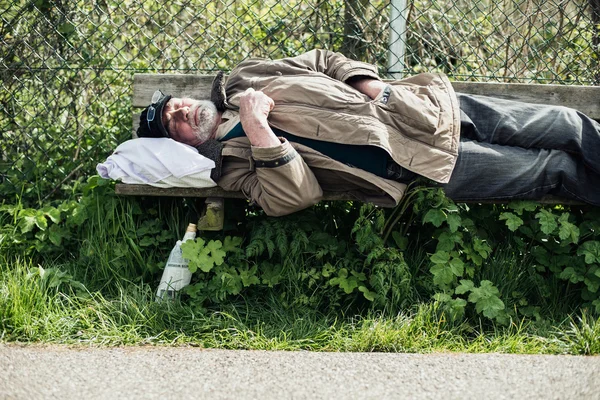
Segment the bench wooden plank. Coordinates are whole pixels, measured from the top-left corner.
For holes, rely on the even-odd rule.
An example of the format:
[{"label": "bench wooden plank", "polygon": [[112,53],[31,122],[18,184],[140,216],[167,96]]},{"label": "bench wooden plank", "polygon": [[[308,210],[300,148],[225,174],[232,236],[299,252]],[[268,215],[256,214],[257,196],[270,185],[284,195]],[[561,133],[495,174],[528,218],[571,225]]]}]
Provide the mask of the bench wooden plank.
[{"label": "bench wooden plank", "polygon": [[[245,199],[245,196],[240,192],[226,191],[219,187],[205,188],[159,188],[147,185],[135,184],[127,184],[117,183],[115,189],[115,194],[122,196],[145,196],[158,197],[162,196],[169,197],[211,198],[228,198]],[[328,201],[355,201],[358,199],[347,192],[323,192],[323,200]],[[584,205],[584,203],[572,200],[559,198],[555,196],[546,196],[537,202],[544,204]],[[485,204],[495,204],[499,201],[489,200],[487,201],[474,201],[466,203]]]},{"label": "bench wooden plank", "polygon": [[115,189],[115,193],[119,195],[143,196],[159,196],[182,197],[212,197],[235,198],[245,198],[242,192],[226,191],[219,187],[203,188],[161,188],[148,185],[136,184],[127,184],[117,183]]},{"label": "bench wooden plank", "polygon": [[[205,198],[209,197],[226,198],[231,198],[246,199],[242,192],[226,191],[219,187],[205,188],[159,188],[148,185],[134,184],[127,184],[117,183],[115,189],[116,195],[131,196],[156,196],[179,197],[196,197]],[[346,192],[324,192],[323,200],[328,200],[335,201],[339,200],[348,201],[356,200],[356,197]]]},{"label": "bench wooden plank", "polygon": [[537,104],[544,104],[569,107],[579,110],[593,119],[600,120],[600,86],[585,86],[538,84],[499,83],[489,82],[484,83],[470,82],[452,82],[455,91],[465,93],[479,95],[484,95]]},{"label": "bench wooden plank", "polygon": [[142,108],[148,106],[154,92],[158,89],[162,90],[166,94],[170,94],[179,97],[191,97],[199,100],[210,99],[210,92],[214,75],[173,74],[172,74],[134,74],[133,91],[132,106]]},{"label": "bench wooden plank", "polygon": [[[493,96],[532,103],[563,106],[574,108],[595,119],[600,121],[600,86],[587,86],[536,84],[503,83],[489,82],[452,82],[456,92]],[[200,99],[210,99],[210,90],[214,76],[206,75],[176,74],[134,74],[134,80],[133,107],[139,108],[147,106],[152,95],[156,89],[160,89],[164,92],[179,96],[190,97]],[[134,121],[139,121],[139,114],[134,115]]]}]

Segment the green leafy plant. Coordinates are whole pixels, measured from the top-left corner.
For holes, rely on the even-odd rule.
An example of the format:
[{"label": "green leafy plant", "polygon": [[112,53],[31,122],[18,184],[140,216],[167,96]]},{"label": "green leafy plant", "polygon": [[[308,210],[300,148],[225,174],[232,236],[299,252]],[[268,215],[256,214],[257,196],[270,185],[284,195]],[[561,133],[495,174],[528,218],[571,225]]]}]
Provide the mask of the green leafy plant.
[{"label": "green leafy plant", "polygon": [[52,268],[44,269],[41,265],[30,270],[29,277],[39,277],[41,286],[44,291],[52,290],[61,291],[73,291],[77,296],[84,297],[89,296],[89,292],[83,283],[75,279],[71,274],[66,271],[63,271],[57,268]]}]

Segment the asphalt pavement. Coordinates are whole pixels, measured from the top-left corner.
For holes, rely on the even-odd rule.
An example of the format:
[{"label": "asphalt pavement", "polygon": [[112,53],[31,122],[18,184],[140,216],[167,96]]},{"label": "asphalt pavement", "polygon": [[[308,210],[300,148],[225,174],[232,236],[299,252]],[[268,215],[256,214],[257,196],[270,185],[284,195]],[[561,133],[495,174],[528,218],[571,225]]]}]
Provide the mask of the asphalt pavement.
[{"label": "asphalt pavement", "polygon": [[0,344],[0,399],[259,399],[600,399],[600,357],[445,353],[425,354],[372,353],[336,353],[212,350],[189,347],[129,347],[107,348],[53,346],[27,346]]}]

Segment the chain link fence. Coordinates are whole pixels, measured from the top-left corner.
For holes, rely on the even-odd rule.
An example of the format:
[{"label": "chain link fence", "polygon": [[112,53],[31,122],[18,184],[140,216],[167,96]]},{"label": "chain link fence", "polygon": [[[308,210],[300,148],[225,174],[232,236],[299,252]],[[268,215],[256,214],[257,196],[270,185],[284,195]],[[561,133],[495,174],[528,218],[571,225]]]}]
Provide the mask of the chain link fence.
[{"label": "chain link fence", "polygon": [[456,80],[581,84],[600,85],[600,0],[559,1],[519,0],[400,0],[371,1],[361,0],[309,0],[219,1],[185,0],[162,2],[143,0],[53,0],[6,0],[0,2],[1,57],[0,64],[0,194],[9,201],[17,196],[27,203],[68,196],[120,142],[130,137],[132,120],[130,104],[132,77],[135,72],[160,72],[209,74],[220,69],[227,71],[247,57],[277,58],[296,55],[316,47],[342,52],[350,57],[377,64],[384,77],[400,77],[426,71],[444,72]]}]

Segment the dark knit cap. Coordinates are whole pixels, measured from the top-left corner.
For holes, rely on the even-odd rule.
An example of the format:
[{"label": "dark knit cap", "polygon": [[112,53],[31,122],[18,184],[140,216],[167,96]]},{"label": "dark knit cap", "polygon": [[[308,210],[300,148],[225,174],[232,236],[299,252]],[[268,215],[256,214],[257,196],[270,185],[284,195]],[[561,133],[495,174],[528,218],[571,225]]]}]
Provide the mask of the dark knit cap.
[{"label": "dark knit cap", "polygon": [[[169,134],[165,128],[162,119],[163,109],[165,105],[172,97],[171,95],[166,95],[160,92],[160,98],[149,106],[144,109],[140,116],[140,123],[137,132],[137,137],[152,137],[156,138],[163,137],[170,137]],[[152,121],[148,121],[148,115],[151,108],[154,114]]]}]

